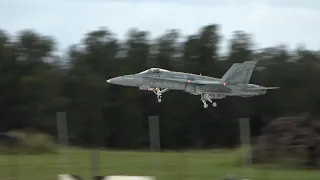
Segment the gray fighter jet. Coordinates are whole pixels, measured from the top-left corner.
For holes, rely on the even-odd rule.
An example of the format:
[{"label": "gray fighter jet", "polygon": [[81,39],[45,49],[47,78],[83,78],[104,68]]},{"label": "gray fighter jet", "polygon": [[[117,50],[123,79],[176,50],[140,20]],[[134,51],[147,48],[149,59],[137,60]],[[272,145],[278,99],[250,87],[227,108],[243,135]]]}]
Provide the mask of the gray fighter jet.
[{"label": "gray fighter jet", "polygon": [[208,107],[207,101],[211,102],[214,108],[218,104],[212,100],[215,99],[222,99],[228,96],[251,97],[266,94],[267,90],[280,88],[278,87],[265,87],[249,83],[254,67],[255,69],[256,61],[246,61],[242,63],[234,63],[224,75],[221,79],[207,76],[188,73],[172,71],[159,68],[151,68],[140,73],[121,76],[109,79],[105,82],[125,86],[137,87],[141,90],[153,91],[157,96],[158,102],[161,102],[161,98],[163,93],[169,90],[180,90],[195,95],[200,95],[204,109]]}]

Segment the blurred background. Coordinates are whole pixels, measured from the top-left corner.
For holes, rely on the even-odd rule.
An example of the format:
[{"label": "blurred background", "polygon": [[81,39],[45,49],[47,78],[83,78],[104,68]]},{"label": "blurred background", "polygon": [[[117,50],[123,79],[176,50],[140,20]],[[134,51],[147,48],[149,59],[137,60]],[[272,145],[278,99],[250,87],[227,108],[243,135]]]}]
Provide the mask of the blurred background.
[{"label": "blurred background", "polygon": [[[66,1],[60,0],[56,2],[34,1],[27,2],[16,0],[0,3],[0,153],[0,179],[57,179],[58,173],[73,173],[89,178],[92,174],[91,169],[97,165],[96,171],[102,175],[118,174],[155,176],[159,179],[220,179],[230,174],[242,174],[260,179],[320,179],[320,174],[320,97],[319,92],[320,84],[319,17],[320,2],[281,1],[282,5],[271,0],[258,3],[251,1],[221,3],[216,1],[183,2],[153,1]],[[171,91],[163,95],[162,102],[158,103],[155,95],[151,92],[109,84],[105,81],[112,77],[140,72],[152,67],[198,74],[221,78],[231,65],[248,60],[259,61],[250,82],[258,85],[282,87],[262,96],[247,98],[231,97],[217,101],[218,107],[204,109],[199,97],[177,91]],[[239,118],[250,118],[253,173],[242,173],[244,154],[240,141]],[[148,153],[150,145],[148,116],[159,116],[161,152]],[[68,148],[58,149],[57,112],[66,112]],[[92,151],[101,153],[93,155]]]}]

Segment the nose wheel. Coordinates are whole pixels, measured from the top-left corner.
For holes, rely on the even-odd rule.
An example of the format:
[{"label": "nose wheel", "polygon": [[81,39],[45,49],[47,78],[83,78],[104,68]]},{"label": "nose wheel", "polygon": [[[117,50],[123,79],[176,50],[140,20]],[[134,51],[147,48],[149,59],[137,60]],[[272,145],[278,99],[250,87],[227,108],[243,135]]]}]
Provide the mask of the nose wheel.
[{"label": "nose wheel", "polygon": [[156,95],[157,96],[157,100],[159,103],[162,102],[162,98],[161,100],[162,96],[163,93],[168,91],[170,89],[166,89],[162,90],[159,88],[151,88],[147,90],[153,91]]}]

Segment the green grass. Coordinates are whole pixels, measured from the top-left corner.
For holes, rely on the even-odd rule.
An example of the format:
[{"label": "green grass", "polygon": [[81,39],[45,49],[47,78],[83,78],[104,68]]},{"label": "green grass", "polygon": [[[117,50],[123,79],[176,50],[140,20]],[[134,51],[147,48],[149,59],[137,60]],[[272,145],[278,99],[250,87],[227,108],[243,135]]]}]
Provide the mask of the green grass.
[{"label": "green grass", "polygon": [[[184,153],[180,152],[164,152],[160,153],[142,152],[114,151],[100,151],[101,175],[141,175],[154,176],[159,180],[210,180],[221,179],[225,177],[229,174],[238,175],[238,176],[245,175],[251,179],[262,180],[299,180],[303,179],[308,180],[320,180],[320,171],[303,170],[273,169],[269,169],[258,167],[251,169],[245,169],[239,163],[242,157],[240,149],[236,151],[224,150],[216,151],[189,151]],[[62,155],[53,154],[43,155],[18,155],[14,156],[0,155],[0,180],[9,180],[14,176],[16,180],[57,180],[57,174],[62,174],[67,173],[80,175],[83,179],[90,179],[91,175],[91,162],[90,155],[91,151],[76,149],[72,149],[64,151]]]}]

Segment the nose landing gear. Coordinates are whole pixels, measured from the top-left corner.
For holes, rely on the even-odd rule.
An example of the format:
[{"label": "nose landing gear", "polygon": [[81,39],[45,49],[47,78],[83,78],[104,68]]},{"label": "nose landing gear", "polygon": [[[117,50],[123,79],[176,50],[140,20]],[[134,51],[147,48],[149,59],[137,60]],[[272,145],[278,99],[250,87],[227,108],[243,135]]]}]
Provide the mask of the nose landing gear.
[{"label": "nose landing gear", "polygon": [[163,93],[168,91],[170,89],[166,89],[168,88],[162,90],[159,88],[149,88],[151,89],[147,89],[154,92],[157,96],[157,100],[159,103],[162,102],[162,98],[161,100],[162,96]]}]

